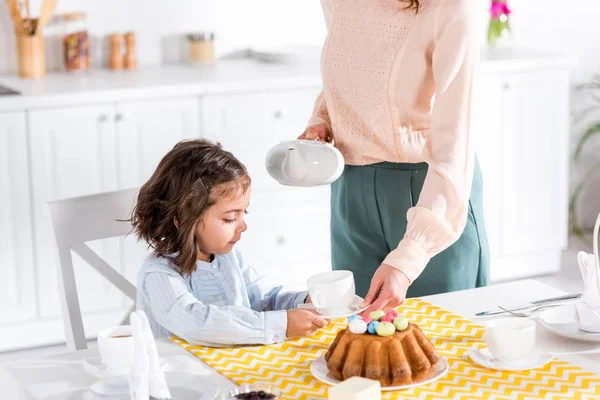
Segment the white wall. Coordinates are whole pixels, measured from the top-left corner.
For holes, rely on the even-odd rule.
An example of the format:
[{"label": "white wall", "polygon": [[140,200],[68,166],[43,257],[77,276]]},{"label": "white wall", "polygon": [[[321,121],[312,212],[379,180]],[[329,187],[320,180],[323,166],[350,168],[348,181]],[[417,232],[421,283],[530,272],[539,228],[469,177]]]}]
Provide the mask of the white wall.
[{"label": "white wall", "polygon": [[[185,42],[181,36],[191,31],[210,30],[216,32],[216,50],[218,56],[240,48],[292,43],[321,45],[325,31],[319,0],[71,0],[59,0],[57,13],[84,11],[88,13],[88,26],[93,38],[92,42],[93,64],[106,65],[107,51],[107,35],[113,32],[133,31],[137,34],[139,65],[153,65],[182,59],[185,52]],[[508,0],[513,12],[511,18],[515,46],[541,49],[578,56],[579,65],[573,72],[573,82],[582,82],[600,70],[600,0],[579,0],[572,2],[553,0]],[[13,73],[16,68],[13,28],[4,2],[0,2],[0,73]],[[600,210],[600,172],[591,186],[599,189],[586,191],[582,200],[584,221],[588,223]],[[596,140],[598,146],[591,147],[584,155],[584,163],[572,166],[573,184],[577,183],[582,173],[596,160],[600,159],[600,140]],[[47,39],[47,64],[50,70],[60,68],[60,44],[58,35]],[[485,42],[490,0],[469,0],[477,2],[480,9],[481,42]],[[33,10],[39,9],[42,0],[31,0]],[[574,98],[575,108],[580,99]]]},{"label": "white wall", "polygon": [[[88,15],[88,28],[93,38],[92,42],[93,62],[99,58],[106,64],[108,42],[107,35],[116,32],[134,31],[137,36],[138,56],[140,65],[152,65],[171,60],[181,51],[186,51],[178,44],[186,42],[177,40],[185,33],[208,30],[216,33],[216,47],[217,55],[252,45],[274,45],[287,43],[306,44],[321,44],[325,33],[319,0],[170,0],[59,0],[56,14],[68,12],[85,11]],[[14,72],[16,68],[15,48],[12,22],[9,17],[5,2],[0,2],[0,73]],[[53,37],[55,29],[49,29],[46,50],[48,61],[49,69],[59,68],[60,59],[60,43]],[[31,10],[39,10],[42,0],[31,0]]]}]

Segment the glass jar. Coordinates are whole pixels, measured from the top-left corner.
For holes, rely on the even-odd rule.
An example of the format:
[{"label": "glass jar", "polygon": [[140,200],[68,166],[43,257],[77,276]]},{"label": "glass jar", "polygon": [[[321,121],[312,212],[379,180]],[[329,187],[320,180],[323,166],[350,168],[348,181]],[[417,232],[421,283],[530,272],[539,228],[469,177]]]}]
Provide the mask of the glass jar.
[{"label": "glass jar", "polygon": [[187,34],[189,46],[188,58],[191,63],[198,63],[202,64],[207,63],[213,63],[215,58],[214,45],[214,34],[210,32],[205,32],[201,33]]},{"label": "glass jar", "polygon": [[64,22],[63,51],[63,63],[66,70],[70,72],[77,71],[84,71],[89,68],[90,60],[89,35],[87,29],[85,13],[65,14],[63,18]]}]

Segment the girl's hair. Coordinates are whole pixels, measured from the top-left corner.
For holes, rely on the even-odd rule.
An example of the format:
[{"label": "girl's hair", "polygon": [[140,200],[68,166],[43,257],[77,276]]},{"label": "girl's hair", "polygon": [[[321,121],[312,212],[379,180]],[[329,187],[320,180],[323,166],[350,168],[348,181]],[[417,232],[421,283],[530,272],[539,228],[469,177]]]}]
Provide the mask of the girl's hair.
[{"label": "girl's hair", "polygon": [[177,252],[174,262],[185,276],[195,272],[198,254],[200,249],[195,236],[196,226],[206,210],[217,202],[218,198],[227,196],[236,192],[244,192],[250,187],[250,178],[244,165],[232,154],[222,149],[221,145],[205,140],[191,140],[179,142],[163,157],[153,175],[141,188],[130,220],[137,236],[145,241],[161,256]]}]

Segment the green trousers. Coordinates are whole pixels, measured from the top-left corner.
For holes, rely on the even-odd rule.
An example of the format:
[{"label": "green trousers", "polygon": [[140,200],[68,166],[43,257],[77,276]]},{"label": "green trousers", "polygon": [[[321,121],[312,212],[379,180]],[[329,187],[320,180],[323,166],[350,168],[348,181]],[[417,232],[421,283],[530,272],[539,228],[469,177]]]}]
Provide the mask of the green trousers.
[{"label": "green trousers", "polygon": [[[395,249],[406,232],[407,219],[406,214],[408,209],[417,203],[428,168],[427,164],[380,163],[366,166],[346,166],[342,176],[332,184],[331,201],[331,240],[333,269],[351,270],[354,274],[357,294],[363,298],[367,293],[374,273],[391,250]],[[482,180],[479,164],[476,162],[466,226],[460,238],[451,246],[431,259],[423,272],[409,287],[407,297],[415,297],[485,286],[489,279],[489,251],[483,215]]]}]

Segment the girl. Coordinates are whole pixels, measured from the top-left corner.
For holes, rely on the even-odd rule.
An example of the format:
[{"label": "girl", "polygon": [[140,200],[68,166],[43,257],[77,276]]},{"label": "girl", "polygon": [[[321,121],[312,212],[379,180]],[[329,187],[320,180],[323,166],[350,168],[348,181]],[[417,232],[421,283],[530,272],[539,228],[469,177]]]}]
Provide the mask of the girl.
[{"label": "girl", "polygon": [[247,264],[242,254],[233,247],[247,228],[243,218],[250,200],[250,178],[243,164],[219,145],[205,140],[179,142],[161,161],[149,181],[142,186],[132,217],[132,223],[137,236],[147,242],[154,250],[143,263],[138,276],[137,307],[147,314],[155,338],[174,334],[193,344],[216,346],[251,344],[270,344],[283,341],[291,337],[307,335],[328,324],[327,320],[307,310],[296,309],[298,304],[310,301],[307,292],[283,292],[281,286],[269,286],[266,280]]}]

